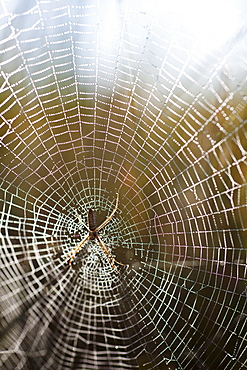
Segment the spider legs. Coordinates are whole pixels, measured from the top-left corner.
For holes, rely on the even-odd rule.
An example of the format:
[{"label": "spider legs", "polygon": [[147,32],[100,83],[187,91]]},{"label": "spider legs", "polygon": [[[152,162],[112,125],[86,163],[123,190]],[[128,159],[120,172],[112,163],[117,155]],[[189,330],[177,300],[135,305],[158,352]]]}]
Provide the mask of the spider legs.
[{"label": "spider legs", "polygon": [[88,224],[88,226],[83,223],[81,216],[77,213],[79,212],[75,211],[78,219],[81,224],[86,227],[89,233],[88,234],[81,242],[77,244],[73,250],[67,255],[66,260],[70,257],[69,263],[70,267],[72,267],[72,263],[76,255],[81,249],[84,246],[88,239],[97,239],[100,246],[107,257],[109,262],[114,269],[119,273],[120,273],[117,268],[114,264],[114,262],[120,265],[124,265],[116,260],[111,254],[107,248],[104,243],[100,238],[98,234],[99,229],[100,230],[110,222],[113,216],[118,208],[119,196],[118,192],[117,194],[115,206],[112,212],[111,213],[101,225],[95,228],[96,218],[96,217],[92,209],[89,209]]},{"label": "spider legs", "polygon": [[[124,264],[117,261],[111,254],[107,248],[104,243],[100,238],[98,234],[96,238],[97,239],[103,251],[107,257],[109,262],[114,269],[119,273],[120,273],[116,266],[115,267],[114,262],[120,265],[124,266]],[[79,243],[76,246],[71,252],[67,255],[66,260],[70,257],[69,264],[72,269],[72,264],[74,259],[76,255],[81,249],[84,246],[88,239],[90,239],[91,235],[89,234]]]},{"label": "spider legs", "polygon": [[125,265],[121,263],[116,260],[111,254],[107,248],[104,243],[100,238],[99,235],[97,235],[97,239],[103,251],[107,257],[109,262],[114,269],[119,273],[120,273],[116,266],[115,267],[114,262],[120,265],[124,266]]},{"label": "spider legs", "polygon": [[101,225],[97,227],[94,231],[96,231],[96,232],[100,230],[110,222],[112,218],[118,207],[119,198],[119,194],[117,193],[116,193],[117,197],[116,198],[116,203],[114,208],[112,212]]},{"label": "spider legs", "polygon": [[88,239],[90,238],[90,234],[86,236],[81,242],[77,244],[75,248],[67,255],[66,260],[71,256],[70,260],[69,261],[70,268],[71,266],[72,268],[72,263],[76,255],[81,249],[85,244]]}]

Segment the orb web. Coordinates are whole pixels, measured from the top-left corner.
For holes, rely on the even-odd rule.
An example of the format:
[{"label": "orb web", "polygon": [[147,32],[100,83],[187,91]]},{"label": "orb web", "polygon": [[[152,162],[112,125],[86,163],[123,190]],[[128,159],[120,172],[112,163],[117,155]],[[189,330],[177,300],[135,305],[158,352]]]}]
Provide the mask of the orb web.
[{"label": "orb web", "polygon": [[[237,370],[246,368],[246,188],[247,171],[246,76],[246,37],[243,1],[227,2],[220,8],[228,25],[227,32],[219,32],[211,2],[202,2],[200,10],[195,2],[166,4],[162,2],[100,1],[71,2],[33,0],[25,3],[1,1],[0,89],[1,173],[0,180],[1,202],[1,246],[0,343],[1,367],[5,369],[185,369]],[[122,265],[115,263],[116,270],[97,239],[89,239],[78,252],[70,266],[67,256],[88,234],[88,211],[92,208],[99,226],[112,213],[119,193],[119,204],[112,218],[98,233],[112,257]]]}]

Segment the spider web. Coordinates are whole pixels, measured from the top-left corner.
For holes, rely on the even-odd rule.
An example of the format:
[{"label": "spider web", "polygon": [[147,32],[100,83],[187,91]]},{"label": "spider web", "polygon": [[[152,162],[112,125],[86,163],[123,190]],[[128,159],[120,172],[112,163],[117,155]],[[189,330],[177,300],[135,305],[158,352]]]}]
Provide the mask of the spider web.
[{"label": "spider web", "polygon": [[[1,1],[0,55],[1,177],[1,250],[0,339],[1,369],[184,369],[238,370],[247,368],[246,351],[246,256],[247,238],[246,203],[247,195],[246,50],[244,1],[167,2],[135,1],[31,1]],[[100,237],[113,257],[124,265],[117,265],[120,274],[112,266],[97,240],[88,240],[76,256],[71,269],[66,257],[88,233],[86,229],[88,210],[93,209],[99,225],[111,214],[119,192],[119,206],[111,221],[100,230]]]}]

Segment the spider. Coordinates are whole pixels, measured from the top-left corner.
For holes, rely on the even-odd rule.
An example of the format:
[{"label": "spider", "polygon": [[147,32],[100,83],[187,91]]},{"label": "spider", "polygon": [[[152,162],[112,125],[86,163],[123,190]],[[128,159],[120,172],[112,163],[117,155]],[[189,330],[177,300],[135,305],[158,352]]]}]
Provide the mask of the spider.
[{"label": "spider", "polygon": [[88,212],[88,225],[85,225],[77,211],[76,212],[77,217],[80,223],[84,224],[88,231],[88,235],[79,243],[76,246],[71,252],[67,255],[66,260],[70,257],[69,263],[70,267],[72,267],[72,263],[76,255],[81,249],[89,239],[92,240],[97,240],[103,251],[107,257],[112,267],[119,273],[120,273],[117,268],[114,264],[114,262],[120,265],[124,265],[116,260],[111,254],[100,237],[98,233],[98,232],[110,222],[118,207],[119,198],[119,194],[117,192],[116,202],[115,206],[113,210],[109,216],[98,227],[96,227],[96,216],[93,210],[90,208]]}]

